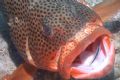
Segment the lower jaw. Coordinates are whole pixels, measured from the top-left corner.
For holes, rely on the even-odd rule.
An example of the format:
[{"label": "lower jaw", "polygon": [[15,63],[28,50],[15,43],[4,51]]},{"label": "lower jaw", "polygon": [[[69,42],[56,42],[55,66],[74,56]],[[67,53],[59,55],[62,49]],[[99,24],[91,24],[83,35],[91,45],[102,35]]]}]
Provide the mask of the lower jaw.
[{"label": "lower jaw", "polygon": [[[114,55],[115,57],[114,52],[114,47],[113,45],[108,38],[109,37],[102,37],[102,39],[100,41],[100,47],[99,45],[100,49],[98,55],[96,55],[96,57],[94,61],[92,61],[93,57],[92,59],[91,56],[95,56],[95,54],[92,54],[89,56],[88,57],[87,54],[88,55],[89,54],[84,52],[80,54],[81,58],[78,59],[82,59],[78,62],[77,61],[77,65],[75,62],[72,63],[71,68],[70,74],[73,78],[80,79],[91,79],[100,78],[106,75],[111,71],[114,64]],[[87,57],[85,57],[84,56],[85,54]]]}]

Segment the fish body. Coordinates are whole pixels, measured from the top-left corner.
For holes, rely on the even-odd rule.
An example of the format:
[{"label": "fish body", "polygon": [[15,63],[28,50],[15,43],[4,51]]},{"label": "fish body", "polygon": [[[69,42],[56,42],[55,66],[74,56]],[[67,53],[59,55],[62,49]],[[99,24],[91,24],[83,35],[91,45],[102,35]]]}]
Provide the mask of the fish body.
[{"label": "fish body", "polygon": [[[99,16],[91,9],[87,6],[74,0],[22,0],[4,0],[4,4],[7,12],[7,16],[9,19],[8,23],[10,27],[11,38],[24,60],[37,68],[51,71],[60,73],[60,75],[64,78],[68,79],[72,76],[74,78],[82,79],[85,78],[89,79],[90,78],[98,78],[103,76],[109,73],[109,71],[103,71],[104,69],[107,70],[111,70],[114,62],[114,51],[113,46],[110,40],[104,41],[103,40],[107,38],[109,39],[111,34],[110,33],[110,32],[103,27],[103,24]],[[76,66],[76,59],[78,58],[78,61],[82,61],[84,63],[87,58],[85,58],[90,52],[86,54],[84,53],[90,45],[90,49],[96,47],[97,43],[100,43],[101,49],[99,50],[104,52],[106,53],[99,52],[99,53],[95,55],[102,54],[102,56],[97,56],[103,59],[104,60],[100,63],[106,65],[98,69],[94,67],[92,67],[96,69],[90,70],[86,68],[81,69],[83,68],[81,67],[89,67],[88,63],[83,66],[82,65],[82,63],[77,63],[80,67],[80,68]],[[112,53],[103,51],[104,45],[101,43],[106,43],[108,46],[108,41],[110,46],[105,50],[113,50],[110,52]],[[95,57],[91,60],[93,60],[91,64],[95,65],[95,61],[98,59],[98,64],[100,59]],[[82,56],[82,54],[85,54],[84,59],[77,57]],[[91,45],[95,43],[96,45],[92,47]],[[103,54],[107,54],[105,55],[103,57]],[[87,69],[90,71],[86,71],[86,69]],[[94,56],[94,54],[90,55]],[[113,60],[111,61],[108,60]],[[94,48],[93,51],[94,52]]]}]

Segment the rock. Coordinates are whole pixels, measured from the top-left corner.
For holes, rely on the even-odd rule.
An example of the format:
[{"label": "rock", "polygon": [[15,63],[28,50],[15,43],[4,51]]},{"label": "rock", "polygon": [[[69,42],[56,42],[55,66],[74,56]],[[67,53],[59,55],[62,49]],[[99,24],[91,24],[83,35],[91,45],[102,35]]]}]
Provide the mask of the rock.
[{"label": "rock", "polygon": [[120,80],[120,78],[119,78],[115,80]]},{"label": "rock", "polygon": [[16,66],[20,64],[22,60],[20,57],[20,56],[14,47],[14,46],[11,42],[9,34],[9,28],[4,17],[4,16],[0,10],[0,80],[1,80],[1,78],[7,74],[9,74],[13,72],[16,68]]},{"label": "rock", "polygon": [[115,78],[120,78],[120,53],[118,54],[116,54],[115,65],[114,66],[115,74]]}]

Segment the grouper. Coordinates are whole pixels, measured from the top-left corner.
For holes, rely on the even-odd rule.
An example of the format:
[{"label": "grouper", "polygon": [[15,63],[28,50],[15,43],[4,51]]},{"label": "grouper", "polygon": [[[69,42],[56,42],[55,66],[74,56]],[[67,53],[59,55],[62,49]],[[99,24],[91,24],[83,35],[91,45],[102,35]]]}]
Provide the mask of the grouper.
[{"label": "grouper", "polygon": [[103,23],[101,19],[96,13],[96,12],[86,5],[79,2],[80,1],[74,0],[3,0],[1,1],[0,1],[4,7],[7,15],[8,20],[8,24],[10,28],[10,31],[11,39],[22,57],[23,57],[25,63],[21,64],[11,75],[4,77],[4,80],[32,80],[32,76],[33,76],[37,69],[41,69],[46,70],[52,72],[57,72],[64,79],[68,79],[72,78],[77,79],[94,79],[103,77],[111,72],[112,68],[113,68],[115,55],[114,52],[114,46],[111,40],[111,34],[103,25]]}]

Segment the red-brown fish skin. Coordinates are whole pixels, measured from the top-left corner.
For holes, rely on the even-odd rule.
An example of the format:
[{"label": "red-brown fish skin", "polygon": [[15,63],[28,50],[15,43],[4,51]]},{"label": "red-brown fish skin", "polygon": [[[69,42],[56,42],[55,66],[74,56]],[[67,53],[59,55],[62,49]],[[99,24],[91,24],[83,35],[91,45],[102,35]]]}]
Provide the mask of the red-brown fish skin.
[{"label": "red-brown fish skin", "polygon": [[4,0],[9,19],[10,30],[11,36],[13,42],[17,48],[21,55],[27,63],[29,63],[39,69],[43,69],[51,71],[58,72],[63,76],[63,78],[69,79],[71,75],[70,74],[71,64],[80,53],[81,51],[86,50],[84,49],[98,38],[104,35],[110,37],[110,32],[104,28],[102,24],[103,24],[99,16],[92,10],[88,7],[80,3],[75,0],[37,0],[24,0],[26,1],[20,0]]}]

